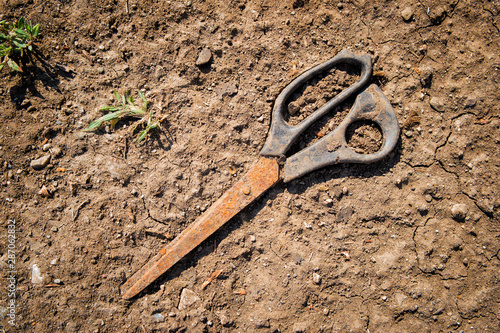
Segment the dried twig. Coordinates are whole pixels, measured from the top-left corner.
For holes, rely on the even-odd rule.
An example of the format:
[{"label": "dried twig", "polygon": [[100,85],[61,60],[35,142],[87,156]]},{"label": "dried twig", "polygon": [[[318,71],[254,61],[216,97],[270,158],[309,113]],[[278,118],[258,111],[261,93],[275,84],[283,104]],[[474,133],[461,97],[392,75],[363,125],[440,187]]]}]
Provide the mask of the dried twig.
[{"label": "dried twig", "polygon": [[73,221],[77,221],[76,220],[79,214],[80,209],[87,204],[90,203],[90,199],[87,199],[79,205],[76,209],[77,210],[73,210]]},{"label": "dried twig", "polygon": [[201,288],[202,290],[204,289],[214,280],[221,274],[223,270],[221,269],[213,272],[209,278],[203,283]]}]

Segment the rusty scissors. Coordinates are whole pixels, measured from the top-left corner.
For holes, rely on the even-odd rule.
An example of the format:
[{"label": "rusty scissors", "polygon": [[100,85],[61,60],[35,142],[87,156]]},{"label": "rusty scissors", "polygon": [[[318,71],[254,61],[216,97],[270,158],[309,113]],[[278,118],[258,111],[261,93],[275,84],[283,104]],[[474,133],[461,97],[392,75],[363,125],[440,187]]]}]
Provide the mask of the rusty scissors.
[{"label": "rusty scissors", "polygon": [[[126,281],[121,287],[123,299],[130,299],[143,290],[244,208],[260,196],[281,179],[286,183],[316,169],[339,163],[370,163],[382,160],[395,146],[399,137],[399,127],[395,112],[384,94],[375,84],[367,85],[372,73],[371,55],[357,56],[345,50],[331,59],[305,72],[293,80],[278,96],[274,105],[270,130],[268,137],[260,153],[261,157],[257,163],[233,186],[214,203],[209,209],[155,255],[149,262]],[[285,119],[285,104],[295,91],[313,77],[329,70],[340,63],[360,67],[360,76],[358,81],[319,108],[297,125],[290,125]],[[353,107],[337,128],[316,142],[286,159],[284,165],[278,161],[306,129],[328,112],[354,94],[357,94]],[[357,121],[371,121],[379,126],[383,136],[382,146],[377,152],[369,154],[360,154],[348,147],[346,140],[347,127]]]}]

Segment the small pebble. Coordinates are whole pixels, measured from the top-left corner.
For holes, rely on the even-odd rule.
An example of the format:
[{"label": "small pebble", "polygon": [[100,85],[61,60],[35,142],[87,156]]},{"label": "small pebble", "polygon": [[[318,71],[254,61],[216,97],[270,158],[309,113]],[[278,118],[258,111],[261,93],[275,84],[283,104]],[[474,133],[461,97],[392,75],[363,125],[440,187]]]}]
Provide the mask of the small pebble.
[{"label": "small pebble", "polygon": [[300,108],[296,101],[292,102],[290,102],[288,106],[288,113],[293,116],[294,115],[298,112]]},{"label": "small pebble", "polygon": [[197,60],[195,64],[198,66],[202,66],[208,64],[210,61],[212,57],[212,54],[209,48],[204,48],[200,53]]},{"label": "small pebble", "polygon": [[56,284],[61,284],[62,283],[60,279],[54,279],[53,283],[54,282]]},{"label": "small pebble", "polygon": [[51,145],[48,143],[47,143],[43,145],[42,148],[43,151],[46,152],[50,149]]},{"label": "small pebble", "polygon": [[58,228],[54,226],[54,227],[51,228],[52,233],[53,232],[57,232],[58,230]]},{"label": "small pebble", "polygon": [[380,298],[384,301],[388,300],[387,299],[387,296],[383,296]]},{"label": "small pebble", "polygon": [[471,108],[475,106],[477,102],[476,98],[472,97],[471,97],[467,98],[467,99],[465,103],[465,107]]},{"label": "small pebble", "polygon": [[43,276],[41,276],[40,270],[37,265],[38,264],[33,264],[32,268],[31,281],[34,284],[38,284],[42,283],[43,279]]},{"label": "small pebble", "polygon": [[461,221],[465,220],[468,210],[467,206],[464,204],[456,204],[451,207],[451,212],[452,218],[456,220],[457,221]]},{"label": "small pebble", "polygon": [[51,195],[51,194],[48,188],[44,185],[43,185],[39,192],[37,193],[43,197],[50,197]]},{"label": "small pebble", "polygon": [[432,97],[430,101],[430,105],[433,109],[437,111],[442,112],[444,111],[444,105],[445,107],[444,101],[440,98],[435,96],[433,97]]},{"label": "small pebble", "polygon": [[255,242],[256,241],[256,237],[254,235],[250,235],[249,239],[251,242]]},{"label": "small pebble", "polygon": [[406,7],[401,13],[402,16],[405,21],[410,21],[412,19],[413,15],[413,11],[411,7]]},{"label": "small pebble", "polygon": [[154,315],[153,313],[153,318],[155,322],[160,323],[158,322],[163,322],[165,321],[165,317],[160,313],[155,313]]},{"label": "small pebble", "polygon": [[50,265],[54,266],[57,265],[58,261],[58,258],[53,259],[50,263]]},{"label": "small pebble", "polygon": [[54,147],[50,149],[51,154],[56,158],[61,156],[62,152],[61,148],[57,147]]},{"label": "small pebble", "polygon": [[220,315],[220,321],[222,326],[228,327],[232,325],[233,323],[233,322],[228,316],[224,315]]},{"label": "small pebble", "polygon": [[342,188],[342,193],[343,195],[347,195],[349,192],[348,188],[345,186]]},{"label": "small pebble", "polygon": [[313,281],[314,283],[319,285],[320,284],[322,279],[320,275],[316,273],[313,273]]},{"label": "small pebble", "polygon": [[49,164],[51,157],[50,155],[45,155],[45,156],[35,159],[30,162],[30,166],[34,169],[36,170],[40,170],[42,169]]},{"label": "small pebble", "polygon": [[433,74],[433,69],[427,66],[423,66],[419,68],[420,74],[420,81],[423,87],[428,87],[431,85]]},{"label": "small pebble", "polygon": [[200,299],[193,291],[192,291],[188,289],[184,288],[181,293],[178,309],[181,310],[185,309],[192,305],[194,303],[201,300]]}]

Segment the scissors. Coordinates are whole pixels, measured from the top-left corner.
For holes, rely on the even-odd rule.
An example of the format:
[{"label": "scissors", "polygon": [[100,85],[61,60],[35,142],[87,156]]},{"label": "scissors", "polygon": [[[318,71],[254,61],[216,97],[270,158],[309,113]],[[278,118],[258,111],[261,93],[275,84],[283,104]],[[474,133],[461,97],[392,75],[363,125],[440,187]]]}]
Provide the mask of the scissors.
[{"label": "scissors", "polygon": [[[225,193],[203,214],[156,254],[149,262],[126,281],[122,286],[122,297],[127,300],[138,294],[239,212],[273,186],[281,179],[285,184],[314,170],[330,165],[341,163],[370,163],[382,160],[396,145],[400,132],[396,115],[391,105],[383,93],[375,84],[367,85],[372,73],[371,55],[357,56],[345,49],[333,58],[308,70],[293,80],[278,96],[273,107],[270,131],[267,139],[260,153],[260,159],[240,180]],[[330,69],[339,64],[346,64],[360,67],[360,76],[358,81],[319,108],[297,125],[290,125],[285,119],[286,102],[295,91],[313,77]],[[278,162],[306,129],[328,112],[354,94],[357,94],[353,107],[337,128],[316,142],[286,159],[284,163]],[[346,140],[347,127],[357,121],[369,121],[377,124],[383,135],[383,144],[377,152],[369,154],[360,154],[348,147]]]}]

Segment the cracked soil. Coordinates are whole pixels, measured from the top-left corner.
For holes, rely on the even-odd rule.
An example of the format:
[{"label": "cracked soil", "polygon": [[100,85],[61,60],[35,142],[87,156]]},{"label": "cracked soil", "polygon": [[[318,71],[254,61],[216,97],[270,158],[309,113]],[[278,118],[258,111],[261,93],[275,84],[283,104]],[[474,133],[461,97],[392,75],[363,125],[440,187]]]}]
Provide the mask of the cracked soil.
[{"label": "cracked soil", "polygon": [[[2,19],[11,20],[23,15],[41,26],[36,55],[25,65],[23,74],[1,71],[0,100],[1,217],[0,250],[2,278],[9,277],[8,223],[15,220],[16,327],[9,325],[7,289],[1,288],[0,322],[8,332],[500,332],[499,115],[500,44],[499,1],[440,0],[436,1],[298,0],[223,1],[89,0],[7,0],[0,3]],[[396,149],[381,162],[368,165],[340,165],[323,168],[291,182],[278,184],[229,222],[132,301],[122,300],[120,286],[165,244],[199,216],[255,163],[267,136],[274,98],[296,75],[336,55],[345,48],[358,55],[371,54],[375,67],[371,82],[380,87],[395,109],[402,132]],[[94,132],[82,131],[101,114],[98,107],[112,103],[112,90],[123,94],[126,88],[144,92],[156,117],[165,117],[161,131],[152,133],[142,145],[133,143],[128,120]],[[289,105],[289,122],[296,122],[351,84],[357,73],[349,68],[339,68],[309,84]],[[310,130],[294,147],[295,151],[323,136],[338,124],[352,105],[351,98]],[[351,146],[366,151],[377,150],[381,139],[378,130],[366,126],[351,130]],[[30,161],[50,154],[50,162],[40,170],[32,169]],[[210,49],[210,63],[196,66],[201,50]],[[33,264],[40,268],[42,283],[32,283]],[[223,272],[203,289],[202,284],[218,269]],[[181,294],[191,294],[191,302],[180,307]],[[53,193],[49,197],[38,194],[43,185]]]}]

